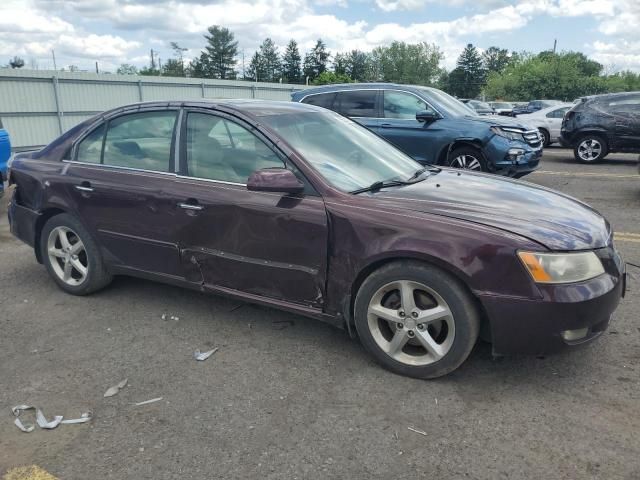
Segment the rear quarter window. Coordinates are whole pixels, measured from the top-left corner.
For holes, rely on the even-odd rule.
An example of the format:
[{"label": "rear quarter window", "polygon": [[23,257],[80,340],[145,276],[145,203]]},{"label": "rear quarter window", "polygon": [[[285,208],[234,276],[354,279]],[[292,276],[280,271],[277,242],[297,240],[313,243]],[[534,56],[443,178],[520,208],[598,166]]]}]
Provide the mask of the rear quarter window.
[{"label": "rear quarter window", "polygon": [[376,101],[378,92],[375,90],[360,90],[358,91],[353,91],[339,92],[335,100],[333,109],[346,116],[351,117],[377,117]]},{"label": "rear quarter window", "polygon": [[333,93],[314,94],[307,97],[302,100],[302,103],[304,103],[321,107],[330,109],[332,108],[336,93],[332,92]]}]

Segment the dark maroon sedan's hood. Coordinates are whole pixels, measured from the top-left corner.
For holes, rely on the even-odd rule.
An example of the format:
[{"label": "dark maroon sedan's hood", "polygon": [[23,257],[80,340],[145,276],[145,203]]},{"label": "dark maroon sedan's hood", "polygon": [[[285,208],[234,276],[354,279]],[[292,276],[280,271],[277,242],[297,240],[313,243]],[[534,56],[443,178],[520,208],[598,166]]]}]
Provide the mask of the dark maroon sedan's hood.
[{"label": "dark maroon sedan's hood", "polygon": [[537,242],[552,250],[579,250],[606,247],[609,235],[609,224],[599,213],[577,200],[554,191],[528,183],[515,181],[500,177],[443,169],[440,173],[434,174],[423,181],[411,185],[386,189],[372,196],[389,207],[437,214],[470,221],[498,228],[521,235]]}]

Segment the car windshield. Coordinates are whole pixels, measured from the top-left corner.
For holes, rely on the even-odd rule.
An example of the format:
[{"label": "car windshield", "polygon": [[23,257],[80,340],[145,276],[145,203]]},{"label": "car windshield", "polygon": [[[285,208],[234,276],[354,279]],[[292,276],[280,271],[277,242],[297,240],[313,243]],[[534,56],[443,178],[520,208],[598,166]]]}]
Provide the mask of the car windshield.
[{"label": "car windshield", "polygon": [[336,113],[329,111],[305,111],[301,112],[271,112],[260,117],[261,121],[274,130],[300,154],[331,184],[341,190],[349,192],[367,187],[378,181],[405,181],[412,177],[422,167],[416,161],[362,126]]},{"label": "car windshield", "polygon": [[471,102],[476,109],[489,110],[493,109],[492,108],[490,105],[484,102],[473,100]]},{"label": "car windshield", "polygon": [[477,116],[478,114],[470,107],[455,98],[440,90],[428,87],[423,87],[418,89],[425,93],[427,98],[432,100],[435,105],[434,106],[440,111],[444,110],[449,116]]},{"label": "car windshield", "polygon": [[491,105],[495,108],[504,109],[508,109],[512,108],[512,105],[508,103],[497,102],[493,102]]}]

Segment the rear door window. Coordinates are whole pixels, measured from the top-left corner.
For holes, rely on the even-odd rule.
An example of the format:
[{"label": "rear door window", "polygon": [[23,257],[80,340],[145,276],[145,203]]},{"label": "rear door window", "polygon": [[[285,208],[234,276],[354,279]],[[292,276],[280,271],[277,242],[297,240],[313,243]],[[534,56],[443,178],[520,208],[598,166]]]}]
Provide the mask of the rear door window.
[{"label": "rear door window", "polygon": [[369,117],[373,118],[378,117],[376,104],[377,102],[378,90],[359,90],[357,91],[349,91],[339,92],[334,102],[334,109],[343,115],[350,117]]},{"label": "rear door window", "polygon": [[546,114],[546,117],[551,118],[563,118],[564,115],[570,107],[561,107],[563,108],[556,109],[551,111]]},{"label": "rear door window", "polygon": [[315,94],[307,97],[302,100],[302,103],[304,103],[321,107],[331,109],[336,95],[336,92],[331,93]]},{"label": "rear door window", "polygon": [[105,124],[103,124],[91,132],[79,143],[76,156],[76,161],[88,163],[101,163],[102,150],[105,128]]},{"label": "rear door window", "polygon": [[118,166],[153,171],[168,172],[170,167],[171,149],[177,111],[156,111],[124,115],[109,122],[104,144],[103,163],[107,165]]},{"label": "rear door window", "polygon": [[618,97],[609,101],[608,106],[611,111],[625,113],[640,113],[640,95],[628,95],[630,96]]}]

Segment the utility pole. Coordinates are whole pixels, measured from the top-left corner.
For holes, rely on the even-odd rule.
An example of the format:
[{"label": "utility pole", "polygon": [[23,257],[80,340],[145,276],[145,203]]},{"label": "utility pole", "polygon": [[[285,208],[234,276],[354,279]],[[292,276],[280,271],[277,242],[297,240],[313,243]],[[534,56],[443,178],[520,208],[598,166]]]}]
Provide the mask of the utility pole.
[{"label": "utility pole", "polygon": [[557,39],[554,39],[553,53],[555,54],[556,53],[557,45]]},{"label": "utility pole", "polygon": [[246,78],[245,69],[245,50],[246,49],[242,48],[242,79],[244,79]]},{"label": "utility pole", "polygon": [[96,60],[95,65],[96,74],[99,74],[99,70],[98,63]]},{"label": "utility pole", "polygon": [[53,59],[53,62],[54,70],[57,70],[55,54],[55,52],[53,48],[51,51]]}]

